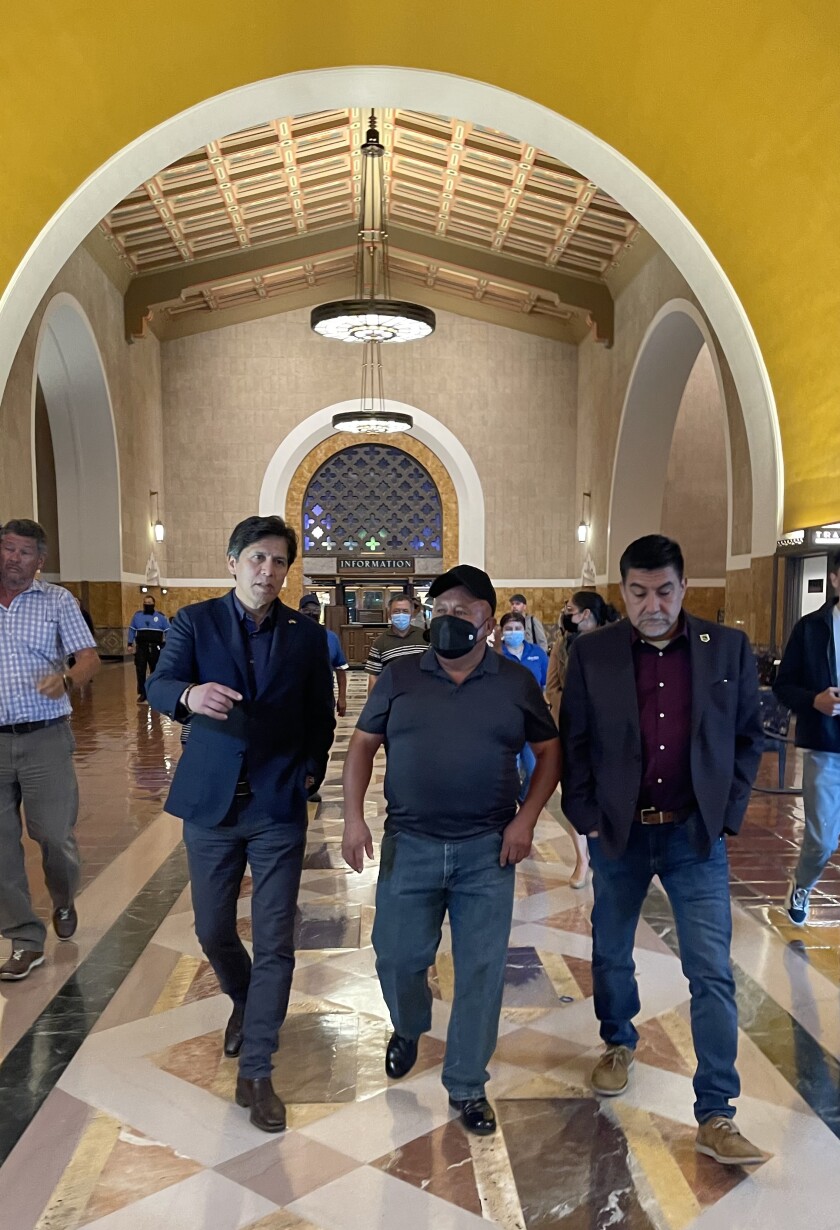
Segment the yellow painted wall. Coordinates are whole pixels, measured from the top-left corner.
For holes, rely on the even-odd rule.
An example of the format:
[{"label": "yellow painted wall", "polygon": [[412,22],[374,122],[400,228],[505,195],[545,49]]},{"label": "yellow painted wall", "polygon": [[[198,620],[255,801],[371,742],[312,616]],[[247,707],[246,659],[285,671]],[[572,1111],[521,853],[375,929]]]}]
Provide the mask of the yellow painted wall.
[{"label": "yellow painted wall", "polygon": [[840,454],[824,445],[840,418],[840,365],[836,361],[840,249],[836,242],[836,203],[840,196],[840,7],[835,0],[766,0],[750,4],[719,0],[619,0],[571,8],[554,0],[532,0],[526,5],[485,0],[425,0],[420,6],[397,0],[374,17],[340,0],[308,6],[257,0],[236,9],[222,0],[171,0],[165,5],[103,7],[100,0],[49,0],[45,5],[11,7],[3,14],[0,44],[0,141],[7,173],[0,185],[0,286],[6,284],[34,236],[77,185],[110,155],[149,128],[212,94],[283,72],[357,63],[405,65],[474,77],[537,100],[604,138],[649,175],[687,215],[717,255],[749,314],[769,369],[779,409],[786,471],[786,528],[836,519],[840,513]]}]

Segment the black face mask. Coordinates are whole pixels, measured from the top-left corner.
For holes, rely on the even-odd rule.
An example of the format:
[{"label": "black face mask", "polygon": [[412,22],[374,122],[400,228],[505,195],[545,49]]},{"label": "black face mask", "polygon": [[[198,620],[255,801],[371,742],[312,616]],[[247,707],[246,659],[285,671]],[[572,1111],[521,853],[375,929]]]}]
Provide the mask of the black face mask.
[{"label": "black face mask", "polygon": [[431,621],[429,630],[431,646],[440,657],[447,659],[456,659],[464,656],[481,641],[479,630],[469,621],[454,616],[447,615],[435,617]]},{"label": "black face mask", "polygon": [[144,605],[143,610],[144,614],[150,615],[154,614],[155,607],[151,605]]},{"label": "black face mask", "polygon": [[572,616],[566,613],[562,617],[562,626],[565,632],[569,636],[573,636],[578,633],[578,629],[573,620]]}]

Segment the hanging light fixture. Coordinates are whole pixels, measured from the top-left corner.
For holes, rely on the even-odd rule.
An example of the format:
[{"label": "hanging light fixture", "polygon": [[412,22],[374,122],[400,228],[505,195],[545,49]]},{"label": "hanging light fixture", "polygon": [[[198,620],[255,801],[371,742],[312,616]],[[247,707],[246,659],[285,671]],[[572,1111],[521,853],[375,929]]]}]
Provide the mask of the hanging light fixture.
[{"label": "hanging light fixture", "polygon": [[159,492],[150,490],[150,501],[153,497],[155,501],[155,506],[154,511],[155,519],[152,523],[152,530],[155,541],[159,543],[163,541],[165,536],[165,528],[159,516]]},{"label": "hanging light fixture", "polygon": [[362,165],[360,212],[355,267],[355,298],[322,304],[311,311],[311,327],[318,334],[341,341],[363,343],[405,342],[424,338],[435,330],[435,313],[420,304],[391,299],[385,187],[383,173],[383,159],[385,152],[376,127],[375,114],[371,111],[366,139],[361,147]]},{"label": "hanging light fixture", "polygon": [[383,389],[380,345],[379,341],[369,341],[364,345],[360,404],[358,410],[341,412],[332,417],[333,430],[358,434],[390,434],[409,431],[413,428],[413,418],[406,413],[386,410]]}]

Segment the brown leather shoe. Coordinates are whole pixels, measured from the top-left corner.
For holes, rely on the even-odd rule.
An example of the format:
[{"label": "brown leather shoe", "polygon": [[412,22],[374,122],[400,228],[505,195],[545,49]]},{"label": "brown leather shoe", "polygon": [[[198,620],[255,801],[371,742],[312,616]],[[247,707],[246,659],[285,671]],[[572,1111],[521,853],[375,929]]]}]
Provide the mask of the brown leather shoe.
[{"label": "brown leather shoe", "polygon": [[52,916],[53,927],[59,940],[66,941],[72,938],[78,927],[78,918],[76,908],[72,903],[69,907],[55,909]]},{"label": "brown leather shoe", "polygon": [[239,1077],[236,1085],[235,1100],[240,1107],[250,1107],[250,1120],[253,1125],[266,1132],[283,1132],[286,1127],[286,1112],[284,1104],[274,1091],[270,1077],[251,1079]]},{"label": "brown leather shoe", "polygon": [[44,962],[44,952],[40,950],[35,950],[19,948],[13,948],[12,956],[0,967],[0,980],[21,980],[27,977],[33,968],[40,965]]},{"label": "brown leather shoe", "polygon": [[244,1005],[235,1005],[226,1027],[224,1037],[223,1052],[226,1057],[238,1057],[242,1047],[244,1034]]}]

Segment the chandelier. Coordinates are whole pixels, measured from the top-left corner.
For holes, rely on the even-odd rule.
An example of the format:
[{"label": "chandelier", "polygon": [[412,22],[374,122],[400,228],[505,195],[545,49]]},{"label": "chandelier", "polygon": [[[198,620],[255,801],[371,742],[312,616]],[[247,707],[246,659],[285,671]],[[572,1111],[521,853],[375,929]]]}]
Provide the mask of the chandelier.
[{"label": "chandelier", "polygon": [[364,347],[362,369],[362,383],[359,410],[341,412],[333,416],[332,425],[335,431],[348,432],[356,434],[390,434],[412,430],[413,420],[409,414],[386,410],[383,389],[380,341],[367,341]]},{"label": "chandelier", "polygon": [[362,167],[360,213],[355,265],[355,298],[326,303],[314,308],[311,313],[311,328],[321,336],[347,342],[368,343],[402,342],[422,339],[432,333],[435,327],[435,312],[419,304],[391,299],[385,189],[383,174],[383,158],[385,151],[376,128],[375,113],[371,111],[366,139],[361,147]]}]

